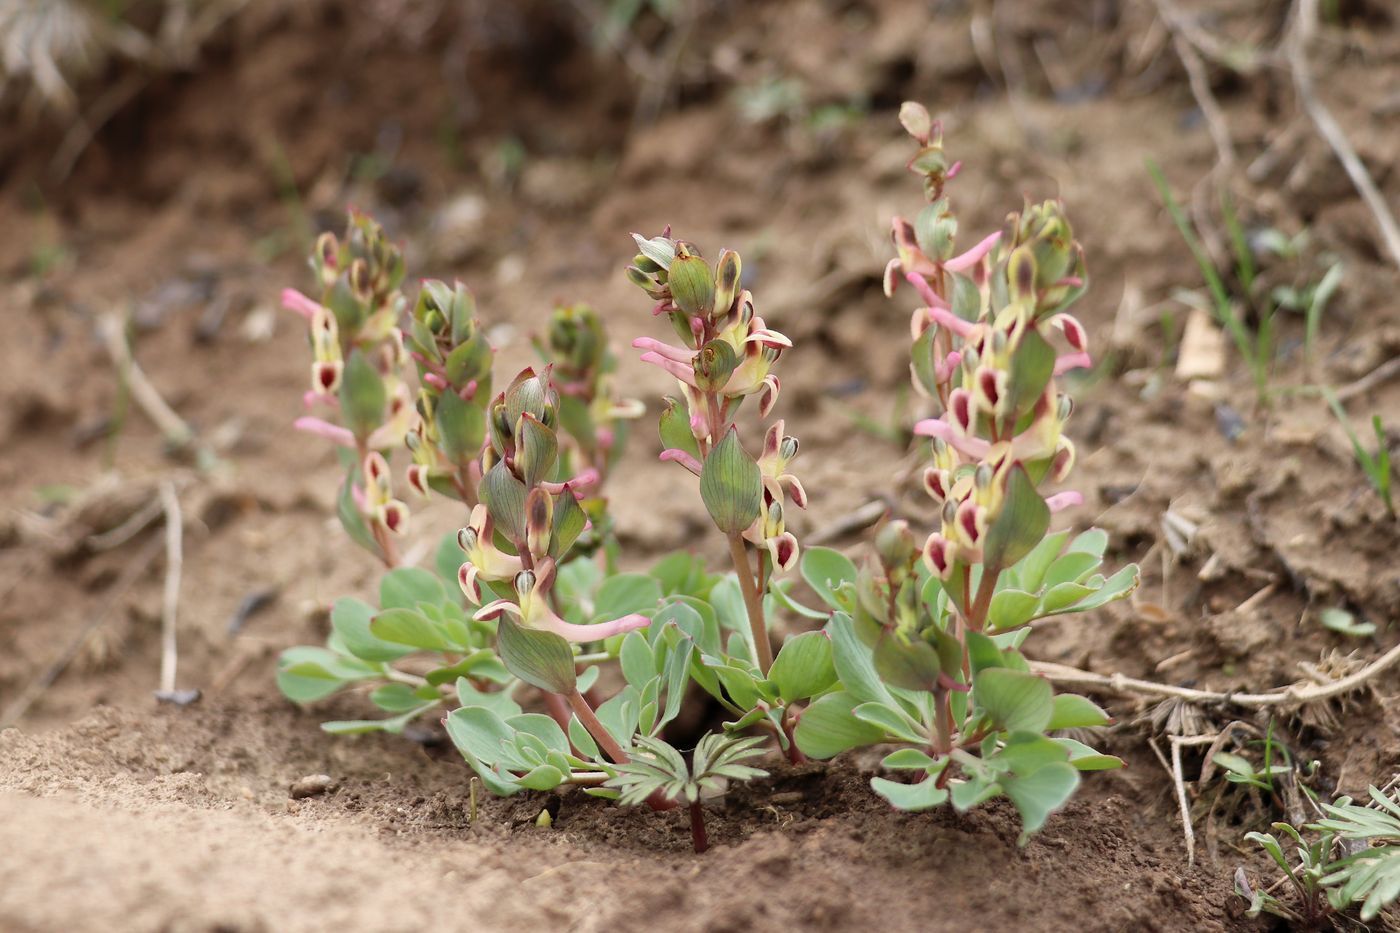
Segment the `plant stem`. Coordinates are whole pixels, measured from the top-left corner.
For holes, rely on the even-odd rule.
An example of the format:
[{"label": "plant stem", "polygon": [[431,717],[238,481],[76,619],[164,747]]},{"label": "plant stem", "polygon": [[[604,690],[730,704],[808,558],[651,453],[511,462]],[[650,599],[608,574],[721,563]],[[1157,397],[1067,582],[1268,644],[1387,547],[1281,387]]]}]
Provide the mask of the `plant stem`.
[{"label": "plant stem", "polygon": [[627,764],[630,758],[598,718],[583,696],[575,689],[567,697],[567,701],[582,724],[602,749],[615,764]]},{"label": "plant stem", "polygon": [[756,659],[761,672],[766,676],[773,662],[773,654],[767,631],[761,595],[758,591],[742,537],[736,533],[728,535],[730,550],[748,615]]},{"label": "plant stem", "polygon": [[570,707],[568,702],[562,695],[545,691],[544,699],[548,714],[560,727],[567,736],[570,720]]},{"label": "plant stem", "polygon": [[689,809],[693,846],[696,854],[704,853],[708,847],[708,838],[704,821],[702,802],[698,800],[690,804]]},{"label": "plant stem", "polygon": [[981,631],[985,626],[990,603],[993,596],[1000,571],[994,573],[984,564],[982,578],[973,604],[970,608],[968,623],[974,631]]}]

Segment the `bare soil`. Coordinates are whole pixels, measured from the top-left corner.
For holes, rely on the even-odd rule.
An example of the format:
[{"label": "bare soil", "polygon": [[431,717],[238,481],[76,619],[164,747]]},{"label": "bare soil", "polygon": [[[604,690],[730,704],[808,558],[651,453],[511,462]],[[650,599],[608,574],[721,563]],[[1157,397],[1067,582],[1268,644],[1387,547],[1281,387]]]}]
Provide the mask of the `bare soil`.
[{"label": "bare soil", "polygon": [[[1143,160],[1157,160],[1179,192],[1191,192],[1219,158],[1166,32],[1149,2],[1067,4],[1002,0],[989,24],[958,2],[717,3],[691,29],[658,120],[634,120],[638,79],[616,54],[590,48],[570,4],[251,2],[188,72],[155,77],[104,126],[61,182],[48,169],[61,130],[40,125],[0,139],[0,510],[0,714],[25,706],[0,743],[0,928],[17,930],[822,929],[1252,930],[1230,880],[1238,864],[1273,882],[1241,836],[1287,814],[1266,800],[1212,809],[1213,784],[1197,800],[1198,862],[1187,867],[1172,784],[1148,744],[1165,725],[1211,733],[1240,712],[1111,702],[1121,724],[1101,739],[1130,768],[1088,776],[1078,797],[1023,848],[1010,809],[899,815],[867,789],[879,757],[849,755],[827,766],[782,767],[712,810],[712,851],[693,856],[682,816],[623,811],[580,794],[469,801],[467,768],[440,733],[333,739],[317,723],[368,711],[355,696],[303,711],[279,698],[271,678],[278,650],[323,638],[332,599],[372,592],[376,568],[333,525],[334,458],[289,430],[306,376],[303,336],[274,306],[282,286],[305,284],[299,237],[338,225],[347,202],[377,213],[406,243],[415,275],[460,277],[474,289],[506,366],[530,359],[527,336],[556,300],[585,300],[604,311],[619,347],[652,323],[620,272],[633,232],[670,224],[698,244],[742,250],[763,315],[798,344],[785,360],[783,405],[812,507],[794,521],[801,538],[878,496],[918,523],[931,518],[916,492],[891,486],[907,463],[903,443],[859,424],[906,425],[906,307],[879,294],[889,214],[918,206],[894,112],[909,97],[941,111],[964,172],[952,187],[968,231],[994,227],[1023,196],[1067,201],[1095,283],[1079,309],[1105,362],[1081,388],[1074,422],[1086,506],[1061,518],[1110,530],[1112,561],[1142,561],[1146,577],[1134,603],[1043,628],[1030,644],[1041,659],[1214,689],[1262,690],[1359,666],[1396,642],[1400,533],[1356,468],[1346,436],[1319,398],[1294,392],[1261,409],[1235,353],[1211,395],[1173,377],[1185,307],[1173,290],[1200,287],[1200,276],[1152,190]],[[1347,177],[1297,108],[1284,64],[1270,61],[1250,75],[1207,65],[1241,165],[1235,193],[1246,226],[1310,232],[1305,257],[1337,256],[1347,267],[1308,367],[1297,316],[1281,317],[1276,385],[1349,384],[1400,352],[1400,281]],[[1344,3],[1311,52],[1322,93],[1392,203],[1400,199],[1399,31],[1383,4]],[[1280,718],[1273,727],[1300,760],[1319,760],[1314,789],[1356,794],[1396,773],[1400,736],[1393,670],[1343,704]],[[673,494],[642,429],[616,478],[615,514],[633,566],[681,545],[719,556],[698,503]],[[176,478],[186,519],[179,681],[204,696],[184,709],[155,703],[163,562],[159,521],[115,547],[93,540],[149,506],[163,477]],[[132,315],[135,359],[220,462],[212,472],[167,455],[158,432],[123,398],[96,324],[113,311]],[[1218,35],[1272,49],[1286,29],[1285,11],[1262,1],[1179,4]],[[777,78],[800,80],[806,104],[757,123],[743,116],[754,87]],[[1396,436],[1400,379],[1360,394],[1348,404],[1356,425],[1380,412]],[[1328,606],[1377,624],[1373,638],[1344,638],[1316,622]],[[667,380],[626,358],[620,375],[635,396],[656,399]],[[443,505],[414,517],[422,542],[461,520]],[[288,785],[312,773],[333,778],[329,794],[293,801]],[[632,41],[660,48],[668,32],[646,18]],[[1193,532],[1178,553],[1163,530],[1166,512]],[[855,105],[854,117],[822,121],[823,107]]]}]

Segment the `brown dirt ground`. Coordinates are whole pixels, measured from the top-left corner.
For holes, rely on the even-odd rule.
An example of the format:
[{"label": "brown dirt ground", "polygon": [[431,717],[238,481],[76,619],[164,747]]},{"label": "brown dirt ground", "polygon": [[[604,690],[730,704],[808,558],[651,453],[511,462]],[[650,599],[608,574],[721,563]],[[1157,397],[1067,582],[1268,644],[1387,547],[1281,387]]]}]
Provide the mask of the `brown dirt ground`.
[{"label": "brown dirt ground", "polygon": [[[813,503],[797,533],[819,529],[888,488],[903,447],[853,427],[852,411],[891,424],[905,383],[905,312],[879,295],[888,215],[917,205],[893,111],[909,96],[942,111],[965,172],[953,187],[967,230],[993,226],[1023,195],[1067,200],[1095,282],[1080,311],[1107,363],[1083,389],[1074,422],[1087,505],[1066,519],[1110,530],[1113,560],[1142,560],[1146,578],[1134,604],[1044,629],[1030,644],[1041,659],[1219,689],[1266,689],[1299,680],[1303,662],[1344,670],[1393,645],[1400,600],[1399,536],[1354,466],[1345,436],[1319,400],[1297,394],[1259,412],[1237,362],[1214,402],[1171,377],[1184,308],[1172,291],[1200,280],[1146,179],[1148,156],[1186,191],[1217,159],[1167,35],[1146,2],[998,2],[991,53],[972,44],[973,3],[720,3],[697,24],[673,75],[674,97],[656,123],[632,126],[636,82],[615,56],[582,46],[567,4],[306,3],[254,0],[189,73],[158,77],[105,127],[62,184],[45,173],[57,132],[41,127],[0,139],[0,319],[0,711],[76,645],[74,656],[0,744],[0,928],[17,930],[628,929],[1250,929],[1229,878],[1238,863],[1259,868],[1238,837],[1279,814],[1248,802],[1213,820],[1200,800],[1201,861],[1187,869],[1171,785],[1147,746],[1153,710],[1122,700],[1107,745],[1131,767],[1089,778],[1077,799],[1022,850],[1006,808],[909,816],[890,811],[865,786],[876,760],[853,756],[826,769],[783,769],[716,808],[711,853],[690,855],[680,817],[622,811],[582,796],[565,796],[552,830],[533,826],[544,797],[489,801],[469,820],[466,767],[439,737],[335,739],[318,731],[319,719],[364,712],[353,697],[307,713],[279,699],[270,679],[277,650],[324,636],[326,605],[340,594],[370,592],[375,569],[333,527],[333,458],[288,431],[305,377],[305,346],[292,321],[271,312],[279,289],[304,277],[291,243],[302,225],[335,227],[347,201],[377,212],[407,243],[416,273],[460,276],[474,288],[507,364],[528,359],[527,334],[555,299],[586,300],[605,311],[618,341],[649,328],[648,312],[619,274],[631,232],[673,223],[689,240],[742,250],[764,315],[799,344],[784,362],[784,405]],[[1295,106],[1286,71],[1270,63],[1251,76],[1209,69],[1242,165],[1276,145],[1283,158],[1235,191],[1246,224],[1311,230],[1311,251],[1346,261],[1345,283],[1325,318],[1315,373],[1305,372],[1297,320],[1283,324],[1278,384],[1349,383],[1400,351],[1400,285],[1363,204]],[[1400,33],[1383,4],[1345,3],[1312,52],[1326,97],[1393,204],[1398,196]],[[1299,758],[1320,760],[1319,791],[1355,793],[1396,773],[1400,724],[1394,672],[1347,706],[1276,723]],[[187,518],[179,680],[205,697],[183,710],[155,704],[162,567],[158,528],[105,551],[87,541],[147,505],[164,476],[177,477]],[[135,355],[163,395],[218,453],[222,467],[204,474],[164,456],[158,433],[136,412],[125,417],[94,324],[114,309],[135,315]],[[634,564],[679,545],[711,549],[698,503],[668,494],[642,431],[616,479],[618,524]],[[820,129],[797,113],[754,124],[739,118],[734,89],[779,76],[801,79],[810,106],[864,101],[865,115]],[[1183,3],[1230,39],[1274,47],[1285,25],[1276,3]],[[1359,643],[1324,630],[1310,613],[1343,605],[1379,628]],[[1162,517],[1169,508],[1198,526],[1187,550],[1166,564]],[[1400,381],[1351,402],[1354,417],[1400,412]],[[479,198],[480,219],[447,230],[436,207],[458,197]],[[621,374],[635,395],[656,398],[666,381],[628,358]],[[287,784],[313,772],[333,775],[337,791],[291,802]],[[247,596],[276,594],[233,635],[228,623]],[[1202,731],[1225,724],[1230,710],[1192,710]],[[508,139],[527,153],[518,173],[501,168]],[[896,495],[899,512],[927,519],[916,495]],[[442,530],[458,519],[441,507],[419,527]]]}]

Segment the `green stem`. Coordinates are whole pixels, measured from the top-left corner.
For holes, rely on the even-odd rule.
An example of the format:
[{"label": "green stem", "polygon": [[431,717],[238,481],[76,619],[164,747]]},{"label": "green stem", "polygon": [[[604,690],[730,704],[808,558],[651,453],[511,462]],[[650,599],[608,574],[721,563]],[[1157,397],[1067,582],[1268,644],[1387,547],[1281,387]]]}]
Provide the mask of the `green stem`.
[{"label": "green stem", "polygon": [[758,591],[742,537],[736,533],[728,535],[730,551],[747,611],[756,658],[759,668],[765,677],[773,663],[772,649],[768,636],[761,595]]}]

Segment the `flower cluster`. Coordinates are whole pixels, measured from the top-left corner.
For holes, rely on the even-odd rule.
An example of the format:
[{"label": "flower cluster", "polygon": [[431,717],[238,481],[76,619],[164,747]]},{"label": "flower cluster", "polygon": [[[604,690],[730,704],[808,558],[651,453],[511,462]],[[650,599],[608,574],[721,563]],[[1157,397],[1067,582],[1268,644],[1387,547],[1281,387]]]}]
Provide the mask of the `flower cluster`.
[{"label": "flower cluster", "polygon": [[[911,369],[916,390],[942,403],[943,415],[917,422],[914,432],[933,439],[933,459],[923,475],[927,491],[942,508],[942,530],[930,536],[923,551],[928,567],[944,581],[975,564],[987,563],[989,539],[996,550],[991,560],[998,568],[1016,560],[988,536],[1008,507],[1010,488],[1065,480],[1074,462],[1075,448],[1062,431],[1073,405],[1055,382],[1065,372],[1090,365],[1085,328],[1065,310],[1085,289],[1084,256],[1058,201],[1030,206],[1010,218],[1010,235],[992,234],[961,255],[954,255],[957,226],[942,188],[960,166],[947,167],[940,130],[920,105],[906,103],[900,117],[921,148],[909,167],[924,177],[929,202],[914,223],[895,217],[892,232],[898,254],[885,271],[886,294],[892,294],[901,277],[912,285],[924,303],[912,314],[911,331],[914,341]],[[1082,501],[1078,493],[1064,492],[1043,500],[1053,512]]]},{"label": "flower cluster", "polygon": [[358,510],[357,522],[369,528],[354,531],[391,566],[394,562],[391,540],[406,533],[408,512],[403,502],[393,498],[387,463],[381,452],[398,446],[417,420],[410,389],[401,374],[407,357],[399,324],[406,302],[400,288],[406,270],[401,250],[389,240],[380,226],[366,215],[352,212],[344,239],[327,232],[317,240],[310,262],[320,293],[319,302],[292,288],[282,293],[282,306],[306,319],[313,356],[310,387],[303,400],[307,408],[324,412],[297,419],[296,428],[321,436],[355,453],[360,480],[352,474],[346,488]]},{"label": "flower cluster", "polygon": [[[633,341],[633,347],[643,351],[641,358],[675,377],[682,399],[669,398],[660,424],[664,460],[676,462],[700,478],[701,495],[719,530],[726,534],[748,608],[756,659],[764,672],[773,661],[761,604],[773,568],[790,570],[800,557],[797,538],[785,525],[784,503],[806,508],[806,491],[787,467],[800,447],[796,438],[783,434],[784,422],[776,421],[767,432],[761,457],[751,458],[739,438],[734,416],[746,398],[757,395],[759,418],[768,418],[780,393],[780,382],[773,368],[791,341],[756,314],[752,293],[743,287],[740,254],[725,248],[712,268],[693,244],[670,237],[670,229],[650,239],[634,234],[639,251],[627,269],[628,277],[654,299],[653,316],[666,316],[681,342],[679,346],[644,336]],[[758,548],[758,566],[755,572],[742,542]]]},{"label": "flower cluster", "polygon": [[558,393],[560,422],[566,427],[566,448],[560,455],[572,458],[572,466],[579,470],[594,469],[604,478],[620,451],[625,422],[641,416],[646,408],[640,400],[617,398],[614,394],[614,375],[618,361],[610,351],[601,319],[593,307],[583,304],[557,306],[544,333],[533,338],[536,349],[545,362],[553,365],[553,383]]},{"label": "flower cluster", "polygon": [[[590,522],[577,500],[600,479],[594,467],[567,479],[558,479],[560,444],[558,430],[559,395],[552,385],[550,366],[541,373],[527,367],[490,403],[488,415],[489,444],[482,458],[481,504],[474,508],[470,525],[459,534],[459,543],[467,558],[459,569],[459,584],[481,620],[493,620],[508,612],[524,627],[552,632],[574,642],[597,641],[647,625],[650,619],[634,613],[601,624],[579,625],[565,621],[549,603],[557,567]],[[481,583],[508,583],[507,595],[488,601]],[[514,555],[501,550],[504,542]]]}]

